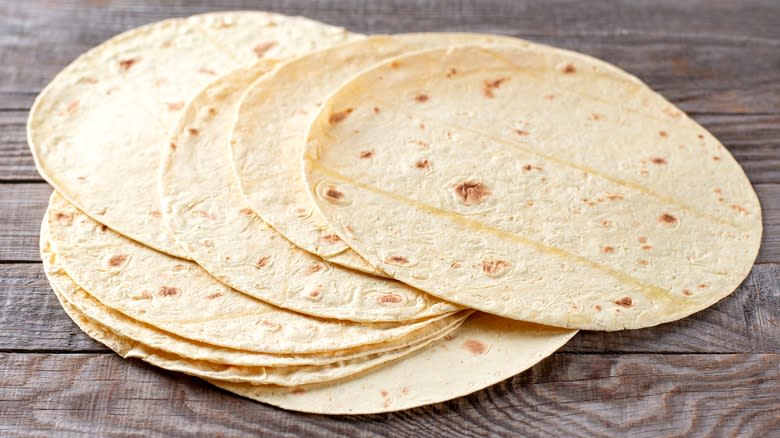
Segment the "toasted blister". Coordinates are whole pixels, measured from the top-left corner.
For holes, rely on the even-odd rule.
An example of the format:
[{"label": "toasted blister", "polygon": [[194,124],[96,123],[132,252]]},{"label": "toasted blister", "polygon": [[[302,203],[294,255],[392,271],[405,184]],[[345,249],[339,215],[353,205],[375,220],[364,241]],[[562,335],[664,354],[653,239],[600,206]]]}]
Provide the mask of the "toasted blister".
[{"label": "toasted blister", "polygon": [[69,200],[89,215],[124,235],[167,253],[185,258],[189,255],[176,242],[162,222],[156,180],[160,148],[188,100],[213,79],[240,66],[253,64],[260,58],[281,58],[301,54],[358,37],[342,29],[303,18],[260,12],[223,12],[162,21],[125,32],[86,52],[58,74],[38,96],[31,110],[28,122],[28,139],[39,173]]},{"label": "toasted blister", "polygon": [[[73,281],[103,305],[133,319],[186,339],[212,345],[258,353],[281,354],[302,354],[338,351],[391,341],[416,333],[432,324],[440,324],[443,320],[460,318],[459,314],[446,314],[407,323],[356,323],[310,317],[273,306],[232,289],[219,282],[194,263],[163,254],[124,237],[90,218],[55,192],[52,196],[46,218],[52,253],[56,255],[57,263]],[[269,287],[285,287],[283,283],[269,285]]]},{"label": "toasted blister", "polygon": [[[261,61],[255,65],[238,69],[210,83],[185,107],[168,143],[163,147],[159,178],[160,195],[163,206],[163,219],[178,242],[197,263],[222,282],[251,296],[281,307],[314,316],[361,322],[387,322],[412,321],[453,312],[461,308],[394,280],[364,274],[332,265],[349,257],[360,258],[352,251],[331,255],[327,261],[295,246],[257,216],[240,192],[231,169],[229,154],[231,128],[235,120],[236,109],[246,89],[270,70],[275,63]],[[319,240],[341,242],[340,238],[331,232],[323,232]],[[278,192],[282,197],[288,185],[279,183]],[[270,117],[259,124],[271,123]]]},{"label": "toasted blister", "polygon": [[[505,44],[521,47],[532,46],[528,41],[493,35],[458,33],[426,33],[371,37],[315,52],[290,60],[259,79],[249,88],[241,101],[230,144],[233,168],[241,190],[252,209],[265,221],[299,247],[336,264],[371,273],[384,275],[376,265],[369,263],[353,251],[327,223],[316,210],[308,196],[301,175],[300,160],[308,124],[326,98],[345,81],[362,70],[388,58],[422,49],[474,43]],[[368,167],[373,163],[371,147],[367,146],[359,152],[361,158]],[[348,116],[350,109],[346,108],[331,115],[334,120]],[[317,71],[316,80],[312,80],[312,71]]]},{"label": "toasted blister", "polygon": [[321,105],[305,141],[304,175],[307,188],[322,218],[352,249],[391,276],[443,299],[501,316],[563,327],[604,330],[647,327],[681,318],[713,304],[734,290],[749,272],[759,249],[762,230],[760,202],[740,166],[717,139],[638,79],[610,65],[586,56],[554,48],[476,45],[425,51],[398,57],[367,70],[347,82]]},{"label": "toasted blister", "polygon": [[575,335],[577,331],[516,321],[482,313],[475,313],[455,332],[407,357],[333,382],[292,387],[270,386],[256,386],[218,381],[209,381],[214,385],[239,395],[287,409],[320,414],[369,414],[396,411],[446,401],[472,393],[524,371],[541,361],[562,346]]}]

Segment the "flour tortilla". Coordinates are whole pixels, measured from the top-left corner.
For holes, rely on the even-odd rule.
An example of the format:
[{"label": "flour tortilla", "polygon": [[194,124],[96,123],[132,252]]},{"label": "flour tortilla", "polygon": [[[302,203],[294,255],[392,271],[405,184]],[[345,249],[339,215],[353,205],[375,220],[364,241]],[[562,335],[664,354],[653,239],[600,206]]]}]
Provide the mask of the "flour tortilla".
[{"label": "flour tortilla", "polygon": [[308,197],[300,172],[300,155],[309,121],[326,97],[348,78],[384,59],[414,50],[468,43],[499,43],[525,47],[532,44],[522,40],[492,35],[445,33],[405,34],[390,36],[375,36],[309,54],[287,62],[261,78],[248,90],[240,106],[231,141],[233,165],[240,188],[254,211],[266,222],[299,247],[337,264],[368,272],[375,272],[376,268],[357,255],[329,228]]},{"label": "flour tortilla", "polygon": [[[453,319],[449,325],[439,330],[435,323],[421,330],[417,333],[377,345],[369,345],[352,349],[318,354],[279,355],[256,353],[218,347],[185,339],[132,319],[103,305],[73,282],[58,264],[57,259],[48,242],[48,223],[44,222],[41,229],[41,254],[46,275],[57,294],[80,314],[113,332],[141,342],[152,349],[159,350],[192,360],[243,366],[259,367],[314,365],[325,365],[398,350],[409,346],[438,339],[445,336],[461,324],[462,320]],[[461,318],[467,317],[465,312]]]},{"label": "flour tortilla", "polygon": [[[182,112],[182,116],[173,131],[170,143],[165,145],[161,162],[160,187],[164,219],[177,241],[198,264],[229,286],[268,303],[314,316],[362,322],[386,322],[409,321],[452,312],[461,309],[396,281],[361,274],[335,266],[294,246],[255,215],[240,192],[233,176],[229,155],[230,134],[239,100],[248,86],[272,67],[272,63],[262,61],[255,66],[241,68],[214,81],[197,94]],[[266,124],[261,117],[255,123]]]},{"label": "flour tortilla", "polygon": [[380,354],[375,354],[361,358],[317,366],[294,366],[284,367],[240,366],[188,359],[163,351],[153,349],[141,342],[119,334],[80,313],[77,308],[70,303],[55,288],[55,293],[65,311],[78,326],[89,336],[107,346],[125,358],[131,357],[140,359],[161,368],[184,373],[203,378],[238,384],[294,386],[326,382],[347,377],[351,375],[371,369],[384,363],[404,357],[432,343],[435,339],[430,340]]},{"label": "flour tortilla", "polygon": [[187,339],[223,347],[262,353],[281,354],[305,354],[347,349],[386,342],[416,333],[432,324],[443,327],[460,315],[444,315],[406,324],[387,323],[359,324],[309,317],[274,307],[240,293],[219,283],[193,263],[163,254],[123,237],[91,219],[70,204],[55,192],[51,198],[47,217],[51,244],[59,264],[74,281],[102,304],[131,318]]},{"label": "flour tortilla", "polygon": [[305,19],[261,12],[224,12],[163,21],[138,28],[119,35],[82,55],[55,77],[36,99],[28,121],[28,138],[39,173],[69,200],[92,217],[124,235],[164,252],[186,258],[187,254],[175,242],[171,234],[162,224],[156,181],[159,151],[185,103],[204,85],[220,75],[242,65],[252,65],[260,56],[277,58],[296,55],[354,38],[342,29]]},{"label": "flour tortilla", "polygon": [[[758,251],[762,231],[760,203],[742,169],[720,142],[686,115],[634,77],[586,56],[549,48],[469,47],[434,50],[395,59],[362,74],[337,91],[325,104],[311,127],[303,166],[311,196],[329,224],[356,252],[395,278],[447,300],[506,317],[571,328],[610,330],[645,327],[678,319],[710,306],[734,290],[749,272]],[[371,159],[360,159],[369,150]]]},{"label": "flour tortilla", "polygon": [[291,388],[268,386],[254,386],[211,381],[214,385],[243,396],[290,410],[324,414],[367,414],[396,411],[446,401],[475,392],[526,370],[554,352],[575,335],[576,331],[544,326],[478,313],[471,317],[452,335],[410,356],[349,378],[318,385],[308,385]]}]

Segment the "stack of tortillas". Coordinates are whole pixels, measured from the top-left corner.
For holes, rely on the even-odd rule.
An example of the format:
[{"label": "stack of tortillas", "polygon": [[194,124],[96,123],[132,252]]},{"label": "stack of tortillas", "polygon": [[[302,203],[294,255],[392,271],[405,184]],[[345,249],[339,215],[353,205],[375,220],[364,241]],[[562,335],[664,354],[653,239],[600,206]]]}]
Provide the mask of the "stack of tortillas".
[{"label": "stack of tortillas", "polygon": [[126,32],[85,53],[55,77],[36,100],[29,119],[28,138],[40,173],[55,187],[41,230],[41,250],[46,273],[64,309],[86,333],[122,355],[203,378],[227,391],[293,410],[336,414],[392,411],[447,400],[481,389],[525,370],[558,349],[580,329],[615,330],[647,327],[684,317],[713,304],[734,290],[751,270],[762,232],[758,199],[738,163],[712,135],[634,77],[604,62],[576,53],[505,37],[469,34],[412,34],[366,37],[308,19],[253,12],[232,12],[163,21]]}]

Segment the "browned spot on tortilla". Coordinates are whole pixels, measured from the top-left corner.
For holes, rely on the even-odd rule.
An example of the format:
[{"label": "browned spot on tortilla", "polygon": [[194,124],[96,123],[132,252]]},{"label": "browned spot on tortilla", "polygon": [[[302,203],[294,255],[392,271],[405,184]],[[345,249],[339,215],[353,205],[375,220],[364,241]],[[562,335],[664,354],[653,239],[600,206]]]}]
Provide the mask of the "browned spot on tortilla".
[{"label": "browned spot on tortilla", "polygon": [[292,390],[291,393],[297,395],[303,394],[307,392],[306,389],[298,387]]},{"label": "browned spot on tortilla", "polygon": [[640,175],[643,176],[648,176],[649,174],[648,170],[646,169],[641,169],[640,171]]},{"label": "browned spot on tortilla", "polygon": [[622,307],[631,307],[633,303],[633,302],[632,298],[628,296],[626,296],[614,301],[614,303]]},{"label": "browned spot on tortilla", "polygon": [[622,195],[614,193],[607,193],[604,195],[607,199],[612,200],[621,200],[625,198]]},{"label": "browned spot on tortilla", "polygon": [[721,158],[718,156],[714,156],[712,157],[714,161],[720,161]]},{"label": "browned spot on tortilla", "polygon": [[207,111],[210,116],[213,116],[217,114],[217,112],[216,108],[212,107],[209,107]]},{"label": "browned spot on tortilla", "polygon": [[666,138],[668,137],[668,133],[667,132],[662,130],[658,132],[659,136],[664,137],[662,138]]},{"label": "browned spot on tortilla", "polygon": [[373,151],[361,151],[359,155],[360,157],[360,159],[366,159],[370,158],[373,154]]},{"label": "browned spot on tortilla", "polygon": [[251,216],[255,213],[254,212],[251,208],[244,208],[239,211],[239,213],[242,215],[247,216]]},{"label": "browned spot on tortilla", "polygon": [[160,47],[163,48],[169,48],[173,45],[172,41],[168,40],[162,43]]},{"label": "browned spot on tortilla", "polygon": [[425,124],[421,122],[420,122],[418,126],[420,130],[425,130]]},{"label": "browned spot on tortilla", "polygon": [[541,171],[542,169],[541,167],[529,164],[527,164],[522,166],[522,170],[526,172],[530,172],[532,170],[537,170]]},{"label": "browned spot on tortilla", "polygon": [[443,337],[443,339],[446,341],[452,341],[450,340],[454,339],[454,335],[450,334],[448,334]]},{"label": "browned spot on tortilla", "polygon": [[169,145],[169,146],[171,149],[172,150],[176,150],[177,146],[176,143],[172,142]]},{"label": "browned spot on tortilla", "polygon": [[197,72],[209,75],[216,75],[216,73],[214,70],[207,68],[203,67],[197,70],[199,71]]},{"label": "browned spot on tortilla", "polygon": [[461,267],[461,263],[457,262],[452,262],[450,266],[453,269],[457,269]]},{"label": "browned spot on tortilla", "polygon": [[391,62],[390,65],[391,68],[396,69],[400,67],[400,62],[395,60]]},{"label": "browned spot on tortilla", "polygon": [[153,298],[152,294],[147,290],[143,290],[139,295],[137,295],[130,297],[134,300],[148,300]]},{"label": "browned spot on tortilla", "polygon": [[513,131],[519,136],[525,136],[529,135],[529,132],[527,131],[516,128],[514,128]]},{"label": "browned spot on tortilla", "polygon": [[108,259],[108,265],[111,267],[116,267],[120,266],[125,263],[128,258],[128,255],[120,254],[119,255],[115,255]]},{"label": "browned spot on tortilla", "polygon": [[510,79],[506,77],[493,80],[483,80],[483,95],[488,98],[495,98],[494,90],[500,88],[501,84]]},{"label": "browned spot on tortilla", "polygon": [[487,346],[482,342],[478,340],[474,339],[468,339],[463,342],[462,347],[469,352],[475,355],[480,355],[484,354],[487,350]]},{"label": "browned spot on tortilla", "polygon": [[638,238],[638,241],[641,243],[645,243],[649,240],[646,237],[642,236]]},{"label": "browned spot on tortilla", "polygon": [[415,164],[415,167],[419,169],[425,169],[429,168],[430,165],[429,160],[425,159],[420,159],[422,160],[418,160]]},{"label": "browned spot on tortilla", "polygon": [[664,214],[659,215],[657,219],[659,223],[670,225],[677,223],[678,219],[674,216],[670,214],[666,213],[662,213]]},{"label": "browned spot on tortilla", "polygon": [[375,106],[376,107],[373,107],[372,111],[376,114],[380,112],[380,108]]},{"label": "browned spot on tortilla", "polygon": [[106,225],[102,224],[100,224],[99,227],[101,232],[103,232],[107,231],[108,227]]},{"label": "browned spot on tortilla", "polygon": [[337,235],[333,233],[329,233],[331,234],[324,235],[320,238],[326,242],[333,244],[340,242],[342,239]]},{"label": "browned spot on tortilla", "polygon": [[401,394],[403,395],[407,395],[409,392],[409,388],[407,387],[403,387],[401,390]]},{"label": "browned spot on tortilla", "polygon": [[681,116],[682,114],[681,112],[670,106],[664,109],[663,112],[672,117],[677,118]]},{"label": "browned spot on tortilla", "polygon": [[186,270],[187,266],[182,264],[178,264],[173,267],[173,271],[179,271]]},{"label": "browned spot on tortilla", "polygon": [[457,74],[457,70],[454,68],[450,68],[447,73],[446,76],[447,78],[451,78],[455,76]]},{"label": "browned spot on tortilla", "polygon": [[667,164],[667,161],[663,158],[658,157],[654,157],[650,159],[651,162],[658,165],[663,165]]},{"label": "browned spot on tortilla", "polygon": [[270,41],[268,42],[263,43],[256,45],[253,49],[253,51],[258,58],[261,58],[266,52],[278,44],[277,43],[276,41]]},{"label": "browned spot on tortilla", "polygon": [[129,58],[131,59],[120,60],[119,62],[119,66],[122,71],[127,71],[135,64],[139,61],[139,58]]},{"label": "browned spot on tortilla", "polygon": [[194,217],[200,217],[208,219],[212,221],[215,220],[215,216],[206,211],[202,210],[193,210],[190,214]]},{"label": "browned spot on tortilla", "polygon": [[412,143],[414,143],[420,146],[420,148],[428,148],[429,146],[430,145],[426,142],[418,139],[419,140],[413,140]]},{"label": "browned spot on tortilla", "polygon": [[652,250],[654,246],[645,244],[640,247],[643,250]]},{"label": "browned spot on tortilla", "polygon": [[193,127],[189,128],[188,129],[189,134],[193,136],[198,136],[199,134],[199,130],[196,128],[191,128]]},{"label": "browned spot on tortilla", "polygon": [[456,194],[464,205],[475,205],[480,203],[489,196],[492,194],[489,188],[479,181],[473,181],[469,180],[457,184],[454,188]]},{"label": "browned spot on tortilla", "polygon": [[393,294],[385,294],[380,296],[376,298],[377,303],[381,305],[396,304],[400,303],[404,300],[401,296]]},{"label": "browned spot on tortilla", "polygon": [[601,311],[602,309],[601,305],[597,304],[595,305],[594,306],[595,310],[597,311]]},{"label": "browned spot on tortilla", "polygon": [[554,94],[549,94],[544,96],[544,98],[548,100],[553,100],[558,96]]},{"label": "browned spot on tortilla", "polygon": [[260,268],[267,266],[270,260],[270,256],[262,256],[255,262],[255,267]]},{"label": "browned spot on tortilla", "polygon": [[400,265],[404,265],[409,263],[409,259],[403,256],[395,255],[394,256],[390,256],[385,259],[385,262]]},{"label": "browned spot on tortilla", "polygon": [[75,99],[69,103],[66,108],[65,112],[68,114],[72,114],[79,110],[79,100]]},{"label": "browned spot on tortilla", "polygon": [[602,219],[602,220],[600,223],[603,228],[608,228],[611,226],[611,222],[610,221],[606,219]]},{"label": "browned spot on tortilla", "polygon": [[333,200],[339,200],[343,198],[344,197],[343,193],[333,188],[328,188],[325,195],[329,198]]},{"label": "browned spot on tortilla", "polygon": [[428,101],[429,100],[429,96],[425,94],[419,94],[413,99],[418,103],[423,103]]},{"label": "browned spot on tortilla", "polygon": [[175,287],[167,286],[161,286],[158,291],[158,294],[165,297],[170,296],[176,296],[180,294],[181,293],[179,289]]},{"label": "browned spot on tortilla", "polygon": [[591,113],[589,117],[591,120],[598,121],[603,119],[604,117],[604,115],[597,113],[593,112],[595,113]]},{"label": "browned spot on tortilla", "polygon": [[323,263],[319,262],[315,262],[310,265],[304,270],[304,275],[308,275],[321,271],[325,269],[325,265]]},{"label": "browned spot on tortilla", "polygon": [[605,246],[601,248],[601,252],[605,253],[606,254],[610,254],[615,252],[615,248],[611,246]]},{"label": "browned spot on tortilla", "polygon": [[573,64],[570,63],[565,65],[562,71],[566,74],[571,74],[576,72],[576,69]]},{"label": "browned spot on tortilla", "polygon": [[309,292],[308,295],[309,298],[316,298],[320,296],[321,292],[320,288],[318,287],[316,287]]},{"label": "browned spot on tortilla", "polygon": [[732,204],[728,206],[734,210],[739,212],[739,213],[743,215],[747,215],[748,214],[748,210],[736,204]]},{"label": "browned spot on tortilla", "polygon": [[689,289],[683,289],[682,292],[685,296],[689,296],[693,295],[693,291],[692,293]]},{"label": "browned spot on tortilla", "polygon": [[489,275],[493,275],[499,273],[509,267],[510,263],[504,260],[488,259],[484,259],[482,262],[481,268],[483,272]]},{"label": "browned spot on tortilla", "polygon": [[637,263],[642,266],[647,266],[649,263],[649,261],[645,259],[639,259],[638,258]]},{"label": "browned spot on tortilla", "polygon": [[220,292],[218,292],[206,296],[205,298],[209,300],[212,300],[220,297],[224,295]]},{"label": "browned spot on tortilla", "polygon": [[341,122],[347,118],[353,111],[355,109],[351,108],[347,108],[347,109],[332,113],[329,118],[329,123],[332,124],[336,124]]},{"label": "browned spot on tortilla", "polygon": [[701,284],[699,284],[698,287],[700,289],[708,288],[708,285],[703,283]]},{"label": "browned spot on tortilla", "polygon": [[172,103],[166,103],[167,107],[167,110],[170,112],[177,111],[182,109],[184,105],[184,102],[174,102]]},{"label": "browned spot on tortilla", "polygon": [[718,194],[722,194],[722,189],[721,189],[717,187],[716,186],[713,190],[714,193]]},{"label": "browned spot on tortilla", "polygon": [[72,224],[73,216],[72,214],[68,213],[60,212],[56,212],[54,216],[55,221],[63,225],[64,225],[68,226]]}]

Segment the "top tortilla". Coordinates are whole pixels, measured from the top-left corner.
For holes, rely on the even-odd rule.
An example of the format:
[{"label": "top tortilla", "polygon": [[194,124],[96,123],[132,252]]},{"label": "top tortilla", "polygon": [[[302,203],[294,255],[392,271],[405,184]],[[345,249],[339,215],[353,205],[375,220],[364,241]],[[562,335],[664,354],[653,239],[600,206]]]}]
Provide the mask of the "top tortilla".
[{"label": "top tortilla", "polygon": [[330,226],[360,255],[395,278],[447,300],[506,317],[571,328],[614,330],[644,327],[678,319],[713,304],[734,290],[749,272],[758,251],[762,231],[760,204],[741,167],[715,137],[633,76],[586,56],[552,48],[465,47],[429,51],[398,58],[362,73],[339,90],[325,103],[310,129],[303,169],[311,196]]},{"label": "top tortilla", "polygon": [[301,18],[258,12],[224,12],[163,21],[138,28],[119,35],[82,55],[56,76],[35,100],[28,122],[28,138],[38,169],[42,176],[70,201],[89,215],[124,235],[172,255],[188,258],[161,222],[156,177],[159,149],[184,105],[202,86],[216,77],[239,66],[254,63],[260,57],[276,57],[293,56],[348,40],[351,36],[343,29]]}]

